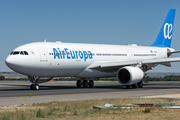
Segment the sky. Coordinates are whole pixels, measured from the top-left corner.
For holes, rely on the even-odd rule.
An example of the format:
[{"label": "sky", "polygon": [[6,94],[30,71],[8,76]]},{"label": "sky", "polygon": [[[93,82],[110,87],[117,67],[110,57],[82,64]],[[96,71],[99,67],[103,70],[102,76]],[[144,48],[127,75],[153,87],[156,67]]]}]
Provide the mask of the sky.
[{"label": "sky", "polygon": [[[170,8],[176,9],[175,21],[174,26],[172,42],[171,47],[176,50],[180,50],[180,0],[0,0],[0,72],[7,72],[11,71],[5,64],[5,60],[12,50],[21,45],[29,43],[36,42],[44,41],[45,39],[49,42],[62,41],[62,42],[85,43],[108,44],[122,45],[135,44],[143,46],[148,46],[152,44],[156,38],[168,12]],[[180,63],[172,63],[172,67],[165,67],[160,65],[149,72],[173,72],[180,73]],[[173,57],[180,56],[180,53],[172,56]]]}]

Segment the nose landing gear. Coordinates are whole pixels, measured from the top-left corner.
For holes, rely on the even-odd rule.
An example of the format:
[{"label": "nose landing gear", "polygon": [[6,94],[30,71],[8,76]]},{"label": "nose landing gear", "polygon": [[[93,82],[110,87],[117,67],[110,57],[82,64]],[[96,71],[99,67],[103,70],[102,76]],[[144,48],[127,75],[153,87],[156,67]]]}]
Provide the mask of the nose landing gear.
[{"label": "nose landing gear", "polygon": [[31,76],[33,77],[28,77],[30,81],[30,82],[34,83],[30,85],[30,89],[33,90],[39,90],[39,84],[38,86],[37,82],[39,79],[39,77],[37,76]]}]

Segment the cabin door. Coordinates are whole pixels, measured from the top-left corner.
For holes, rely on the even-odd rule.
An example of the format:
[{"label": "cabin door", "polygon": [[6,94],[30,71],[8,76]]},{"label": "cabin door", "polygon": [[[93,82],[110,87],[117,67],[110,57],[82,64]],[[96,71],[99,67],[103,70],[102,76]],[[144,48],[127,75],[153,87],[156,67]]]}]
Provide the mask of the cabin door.
[{"label": "cabin door", "polygon": [[43,62],[47,62],[47,57],[45,49],[42,47],[38,47],[38,48],[40,55],[40,61]]}]

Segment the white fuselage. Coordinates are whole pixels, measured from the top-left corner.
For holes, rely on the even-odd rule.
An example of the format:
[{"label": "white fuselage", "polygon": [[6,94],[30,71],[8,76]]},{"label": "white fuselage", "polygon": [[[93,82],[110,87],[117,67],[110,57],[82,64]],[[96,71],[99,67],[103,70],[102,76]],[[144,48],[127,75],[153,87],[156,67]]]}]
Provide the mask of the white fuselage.
[{"label": "white fuselage", "polygon": [[128,61],[150,59],[167,58],[167,48],[153,47],[146,47],[133,45],[131,46],[114,45],[94,44],[84,44],[72,43],[50,42],[38,42],[36,43],[32,43],[21,46],[12,51],[27,51],[29,55],[17,54],[13,55],[9,55],[6,61],[7,65],[13,70],[19,73],[29,76],[53,77],[64,77],[71,76],[83,78],[92,78],[109,77],[116,76],[116,72],[104,72],[92,69],[87,69],[94,64],[102,63],[106,61],[123,61],[121,62]]}]

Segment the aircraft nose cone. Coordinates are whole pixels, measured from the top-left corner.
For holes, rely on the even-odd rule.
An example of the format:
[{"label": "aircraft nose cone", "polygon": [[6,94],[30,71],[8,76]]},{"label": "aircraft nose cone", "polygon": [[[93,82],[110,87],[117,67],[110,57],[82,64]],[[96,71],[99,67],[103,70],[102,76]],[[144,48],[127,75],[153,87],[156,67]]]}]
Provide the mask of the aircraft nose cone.
[{"label": "aircraft nose cone", "polygon": [[10,69],[15,70],[19,67],[19,59],[18,61],[15,57],[11,56],[8,56],[5,61],[6,64]]},{"label": "aircraft nose cone", "polygon": [[16,72],[21,73],[23,72],[22,68],[22,64],[23,64],[21,60],[22,59],[17,58],[19,57],[13,56],[11,56],[11,55],[7,57],[5,61],[6,65],[11,69]]},{"label": "aircraft nose cone", "polygon": [[9,56],[8,56],[5,61],[6,65],[11,68],[12,68],[13,64],[12,58]]}]

